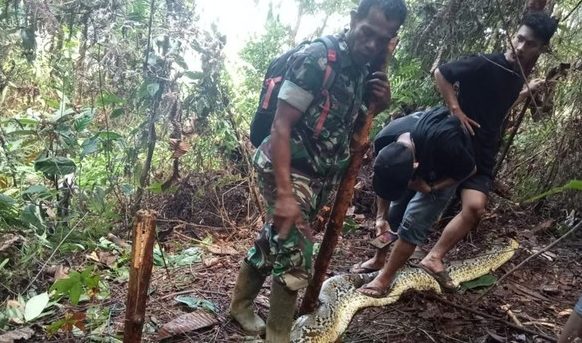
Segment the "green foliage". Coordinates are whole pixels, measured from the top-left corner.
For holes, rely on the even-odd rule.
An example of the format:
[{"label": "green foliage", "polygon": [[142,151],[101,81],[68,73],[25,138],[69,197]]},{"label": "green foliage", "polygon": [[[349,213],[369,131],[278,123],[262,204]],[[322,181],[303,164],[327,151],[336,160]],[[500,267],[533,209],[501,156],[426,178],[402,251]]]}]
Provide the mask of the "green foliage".
[{"label": "green foliage", "polygon": [[217,313],[217,309],[216,305],[212,302],[204,299],[201,299],[189,296],[179,295],[174,299],[178,302],[186,305],[193,310],[202,309],[210,312]]},{"label": "green foliage", "polygon": [[94,267],[87,267],[80,273],[75,271],[71,272],[68,277],[57,281],[51,286],[50,291],[54,291],[54,297],[59,298],[64,297],[68,298],[71,304],[76,305],[79,303],[82,295],[86,295],[92,298],[99,289],[100,276],[94,272]]},{"label": "green foliage", "polygon": [[486,274],[476,279],[466,282],[462,283],[461,286],[463,290],[468,290],[480,288],[493,286],[497,280],[497,279],[494,275],[490,274]]},{"label": "green foliage", "polygon": [[570,180],[569,182],[562,186],[552,188],[550,190],[526,200],[526,202],[533,202],[551,195],[563,192],[569,190],[582,191],[582,180]]}]

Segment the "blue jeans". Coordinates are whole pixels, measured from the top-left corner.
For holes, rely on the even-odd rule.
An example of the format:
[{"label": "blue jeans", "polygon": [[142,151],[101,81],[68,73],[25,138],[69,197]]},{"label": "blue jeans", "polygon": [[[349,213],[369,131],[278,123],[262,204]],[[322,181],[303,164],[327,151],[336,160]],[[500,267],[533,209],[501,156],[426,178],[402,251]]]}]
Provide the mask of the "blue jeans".
[{"label": "blue jeans", "polygon": [[389,212],[389,223],[392,229],[398,228],[398,232],[399,238],[411,244],[420,245],[424,243],[429,231],[434,223],[440,216],[454,194],[457,184],[444,189],[428,193],[424,193],[407,190],[399,200],[391,202]]},{"label": "blue jeans", "polygon": [[574,308],[575,312],[579,315],[582,316],[582,296],[581,296],[578,301]]}]

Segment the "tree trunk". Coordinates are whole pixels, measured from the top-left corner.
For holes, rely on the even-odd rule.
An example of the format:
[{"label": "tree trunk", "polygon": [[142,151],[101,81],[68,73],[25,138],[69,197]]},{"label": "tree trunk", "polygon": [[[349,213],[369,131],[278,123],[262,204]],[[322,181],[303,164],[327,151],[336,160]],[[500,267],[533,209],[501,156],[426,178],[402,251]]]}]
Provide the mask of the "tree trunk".
[{"label": "tree trunk", "polygon": [[153,266],[153,248],[155,240],[156,220],[156,213],[152,211],[142,211],[137,212],[133,233],[132,255],[129,280],[123,343],[133,343],[140,342],[145,318],[145,314],[149,284]]}]

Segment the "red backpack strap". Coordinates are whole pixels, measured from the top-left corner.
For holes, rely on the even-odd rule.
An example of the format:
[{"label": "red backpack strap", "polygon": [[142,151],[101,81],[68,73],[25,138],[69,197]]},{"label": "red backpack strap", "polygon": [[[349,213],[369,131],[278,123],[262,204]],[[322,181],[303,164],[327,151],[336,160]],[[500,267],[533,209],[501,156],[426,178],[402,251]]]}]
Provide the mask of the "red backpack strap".
[{"label": "red backpack strap", "polygon": [[277,83],[279,83],[282,79],[281,75],[280,77],[270,78],[264,81],[267,87],[267,90],[261,106],[264,110],[268,109],[271,97],[274,89]]},{"label": "red backpack strap", "polygon": [[327,53],[327,63],[326,68],[324,72],[324,76],[322,86],[322,95],[325,99],[322,110],[318,119],[316,126],[314,130],[314,138],[317,138],[321,132],[323,128],[324,123],[328,115],[331,108],[331,101],[329,93],[329,89],[333,80],[332,76],[334,72],[333,67],[333,63],[337,62],[337,55],[335,49],[331,48],[328,48]]}]

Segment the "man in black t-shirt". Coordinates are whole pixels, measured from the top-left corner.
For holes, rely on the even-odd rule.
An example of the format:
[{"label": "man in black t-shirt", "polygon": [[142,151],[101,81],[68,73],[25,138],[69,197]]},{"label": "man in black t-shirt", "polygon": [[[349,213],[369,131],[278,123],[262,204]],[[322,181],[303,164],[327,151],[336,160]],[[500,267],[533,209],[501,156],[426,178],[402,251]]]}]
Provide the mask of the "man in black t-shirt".
[{"label": "man in black t-shirt", "polygon": [[[394,274],[408,259],[418,245],[423,243],[432,225],[442,211],[453,194],[457,185],[476,171],[470,138],[461,125],[459,119],[451,115],[448,109],[441,107],[424,112],[419,112],[390,122],[376,137],[374,143],[376,157],[374,165],[373,188],[377,195],[377,207],[376,228],[378,237],[375,241],[378,249],[372,259],[354,266],[351,272],[364,273],[378,270],[383,267],[383,273]],[[381,294],[383,289],[379,289],[366,285],[359,291],[372,297]],[[386,265],[384,265],[389,245],[393,242],[397,242]]]},{"label": "man in black t-shirt", "polygon": [[507,113],[514,103],[520,102],[530,92],[543,85],[543,81],[533,80],[523,89],[524,81],[519,65],[520,64],[526,77],[530,74],[540,54],[547,49],[549,42],[557,27],[556,20],[541,12],[527,13],[512,41],[515,51],[511,48],[503,54],[481,54],[445,64],[439,67],[435,72],[436,85],[450,110],[461,122],[473,137],[477,173],[459,186],[462,207],[461,211],[446,227],[437,243],[426,257],[420,262],[420,266],[436,277],[443,288],[450,290],[455,288],[446,272],[442,260],[448,251],[472,229],[476,226],[485,210],[488,193],[492,186],[495,157],[498,151],[502,124]]}]

